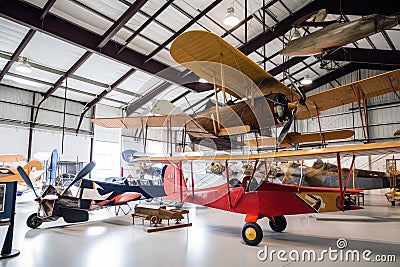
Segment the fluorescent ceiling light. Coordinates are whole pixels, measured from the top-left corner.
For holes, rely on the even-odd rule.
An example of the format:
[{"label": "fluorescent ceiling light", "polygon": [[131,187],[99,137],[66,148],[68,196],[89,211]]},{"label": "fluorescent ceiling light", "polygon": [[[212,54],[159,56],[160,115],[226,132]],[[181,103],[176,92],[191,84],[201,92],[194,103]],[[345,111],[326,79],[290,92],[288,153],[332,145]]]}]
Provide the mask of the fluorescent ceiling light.
[{"label": "fluorescent ceiling light", "polygon": [[41,84],[33,81],[28,80],[21,78],[8,75],[6,75],[6,78],[11,81],[14,82],[21,84],[22,84],[30,86],[39,88],[42,87]]},{"label": "fluorescent ceiling light", "polygon": [[309,76],[307,75],[299,82],[303,85],[308,85],[312,83],[313,82]]},{"label": "fluorescent ceiling light", "polygon": [[16,68],[17,71],[23,73],[31,73],[32,71],[32,69],[28,62],[28,59],[25,57],[23,57],[22,60],[22,62],[18,62]]},{"label": "fluorescent ceiling light", "polygon": [[238,24],[240,21],[236,14],[235,15],[234,7],[232,6],[227,9],[227,14],[226,14],[224,19],[223,22],[226,26],[232,27]]}]

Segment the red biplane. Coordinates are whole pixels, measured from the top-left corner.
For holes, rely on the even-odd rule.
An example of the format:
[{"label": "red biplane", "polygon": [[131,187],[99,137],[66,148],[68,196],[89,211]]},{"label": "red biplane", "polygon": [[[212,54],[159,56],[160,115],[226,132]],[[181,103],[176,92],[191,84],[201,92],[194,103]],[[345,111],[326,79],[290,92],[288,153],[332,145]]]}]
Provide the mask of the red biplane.
[{"label": "red biplane", "polygon": [[[135,159],[140,162],[161,162],[169,164],[165,171],[164,178],[164,187],[167,195],[166,199],[197,204],[246,215],[245,224],[242,229],[243,240],[250,245],[258,245],[263,237],[263,232],[257,221],[262,218],[268,218],[271,229],[277,232],[284,231],[287,223],[284,215],[330,212],[360,209],[361,207],[354,205],[346,195],[362,193],[362,190],[346,189],[350,176],[347,176],[346,180],[342,180],[341,171],[338,171],[339,188],[308,187],[304,186],[279,184],[268,181],[268,174],[260,181],[255,183],[254,173],[265,161],[290,161],[320,158],[337,158],[338,170],[341,170],[340,155],[353,157],[351,169],[354,167],[355,157],[359,156],[394,153],[400,153],[400,142],[386,142],[384,143],[376,143],[305,150],[287,151],[272,153],[241,155],[166,157],[152,157]],[[186,179],[183,174],[182,164],[186,162],[198,162],[200,161],[225,162],[226,181],[221,185],[205,188],[195,189],[193,167],[190,168],[190,178]],[[229,161],[255,161],[251,175],[245,176],[241,182],[232,187],[228,165]]]}]

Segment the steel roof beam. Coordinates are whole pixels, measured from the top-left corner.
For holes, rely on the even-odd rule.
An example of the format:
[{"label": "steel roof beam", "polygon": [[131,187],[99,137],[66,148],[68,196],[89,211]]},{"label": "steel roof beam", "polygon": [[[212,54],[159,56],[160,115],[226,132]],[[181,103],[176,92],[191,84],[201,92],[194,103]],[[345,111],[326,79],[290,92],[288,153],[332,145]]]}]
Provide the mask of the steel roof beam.
[{"label": "steel roof beam", "polygon": [[164,91],[172,85],[171,83],[167,82],[163,82],[150,91],[145,95],[141,98],[137,100],[132,103],[126,108],[126,112],[127,116],[129,116],[135,112],[137,110],[150,101],[157,95]]},{"label": "steel roof beam", "polygon": [[[151,74],[156,74],[169,67],[165,64],[151,59],[146,61],[146,56],[130,49],[125,49],[119,54],[115,53],[123,46],[111,39],[100,51],[97,47],[101,40],[101,36],[58,17],[52,14],[48,14],[44,23],[39,20],[41,10],[27,3],[20,1],[5,0],[0,7],[0,16],[24,25],[30,28],[50,35],[54,37],[73,44],[90,51],[143,70]],[[179,84],[177,77],[180,77],[180,71],[176,70],[171,70],[168,76],[161,77],[175,83]],[[212,86],[205,84],[187,84],[186,87],[198,91],[210,90]]]},{"label": "steel roof beam", "polygon": [[71,68],[62,76],[58,79],[54,85],[46,92],[42,95],[43,97],[44,98],[40,101],[39,105],[42,103],[52,94],[62,85],[63,81],[77,70],[92,54],[92,52],[88,52],[88,51],[84,53],[78,61],[77,60]]},{"label": "steel roof beam", "polygon": [[378,64],[356,63],[349,63],[349,64],[328,73],[314,80],[312,84],[308,85],[303,85],[304,91],[308,92],[319,87],[324,85],[332,81],[350,73],[359,69],[367,69],[382,70],[389,71],[399,68],[396,66],[392,65]]},{"label": "steel roof beam", "polygon": [[393,43],[391,39],[385,30],[384,29],[381,33],[387,42],[389,46],[392,50],[396,50],[396,48]]},{"label": "steel roof beam", "polygon": [[379,64],[400,66],[400,51],[396,50],[384,50],[372,49],[350,48],[341,48],[330,54],[328,54],[322,57],[323,60],[348,61],[353,62],[373,64]]},{"label": "steel roof beam", "polygon": [[[297,20],[310,13],[324,8],[328,10],[330,14],[366,15],[374,14],[391,15],[400,12],[400,7],[394,8],[392,0],[369,0],[371,1],[359,0],[336,1],[324,0],[315,0],[299,10],[292,15],[284,19],[279,23],[274,26],[267,32],[258,35],[248,42],[247,47],[247,54],[249,54],[277,37],[282,35],[292,28],[292,24]],[[244,51],[246,47],[242,46],[238,50]]]},{"label": "steel roof beam", "polygon": [[190,93],[192,92],[189,90],[186,91],[172,100],[171,103],[175,103],[176,102]]},{"label": "steel roof beam", "polygon": [[34,30],[30,29],[23,39],[14,52],[11,57],[11,58],[6,64],[0,73],[0,81],[2,80],[4,76],[10,69],[13,63],[17,62],[21,53],[27,45],[32,38],[35,32]]},{"label": "steel roof beam", "polygon": [[49,12],[52,6],[55,4],[56,0],[48,0],[45,5],[44,5],[42,14],[41,14],[40,18],[41,22]]},{"label": "steel roof beam", "polygon": [[[99,49],[103,48],[108,41],[122,28],[133,15],[137,13],[141,6],[143,6],[148,0],[138,0],[125,11],[123,15],[104,33],[97,47]],[[83,65],[83,64],[93,53],[87,50],[79,59],[64,75],[60,77],[54,85],[43,95],[43,99],[39,102],[39,106],[52,94],[59,88],[65,79],[73,74],[77,69]]]},{"label": "steel roof beam", "polygon": [[210,11],[221,2],[223,1],[221,0],[215,0],[214,2],[202,11],[197,15],[188,23],[184,26],[178,31],[169,38],[162,44],[148,55],[146,59],[146,61],[150,59],[159,52],[166,46],[170,43],[185,31]]},{"label": "steel roof beam", "polygon": [[148,0],[136,0],[124,13],[124,14],[120,16],[116,22],[103,34],[103,38],[101,42],[98,44],[98,48],[102,48],[131,18],[136,14],[139,10]]},{"label": "steel roof beam", "polygon": [[104,98],[107,94],[115,89],[119,85],[123,82],[131,75],[137,70],[133,68],[132,68],[122,76],[116,81],[108,88],[104,90],[98,95],[90,102],[86,104],[84,109],[81,114],[80,117],[76,131],[76,133],[78,133],[85,114],[95,105]]},{"label": "steel roof beam", "polygon": [[308,57],[293,57],[288,60],[284,62],[276,67],[268,71],[271,75],[275,76],[283,72],[293,66],[301,62]]},{"label": "steel roof beam", "polygon": [[128,44],[148,26],[151,22],[155,20],[155,18],[161,14],[174,0],[169,0],[161,7],[148,19],[141,25],[125,42],[127,43],[117,52],[119,53],[124,49],[126,48]]}]

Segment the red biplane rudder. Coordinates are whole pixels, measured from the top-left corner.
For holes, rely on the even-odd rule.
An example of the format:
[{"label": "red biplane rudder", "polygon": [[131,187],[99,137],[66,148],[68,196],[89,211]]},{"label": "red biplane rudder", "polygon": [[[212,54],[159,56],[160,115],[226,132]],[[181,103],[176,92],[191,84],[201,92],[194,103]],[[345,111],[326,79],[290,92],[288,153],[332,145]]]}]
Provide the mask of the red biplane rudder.
[{"label": "red biplane rudder", "polygon": [[176,193],[183,192],[187,191],[187,187],[186,182],[181,169],[180,169],[178,165],[174,164],[169,164],[165,170],[164,177],[164,190],[167,196]]}]

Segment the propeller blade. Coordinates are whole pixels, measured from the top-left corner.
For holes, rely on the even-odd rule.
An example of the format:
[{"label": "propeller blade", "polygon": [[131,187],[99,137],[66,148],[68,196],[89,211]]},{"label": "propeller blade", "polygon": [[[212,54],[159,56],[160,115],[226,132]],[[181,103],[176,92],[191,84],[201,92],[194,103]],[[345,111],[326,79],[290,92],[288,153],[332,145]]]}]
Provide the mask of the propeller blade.
[{"label": "propeller blade", "polygon": [[293,115],[283,127],[277,140],[277,146],[280,146],[281,142],[282,143],[290,129],[292,124],[294,120],[294,116]]},{"label": "propeller blade", "polygon": [[292,79],[290,76],[291,75],[286,74],[286,76],[289,80],[293,87],[295,92],[299,95],[301,99],[300,102],[302,104],[304,104],[306,100],[306,96],[303,90],[299,88],[296,84]]},{"label": "propeller blade", "polygon": [[91,172],[91,171],[95,166],[95,162],[93,161],[89,163],[76,175],[76,177],[74,179],[69,185],[62,193],[61,195],[62,195],[69,190],[71,186],[84,177],[89,173]]},{"label": "propeller blade", "polygon": [[311,111],[306,103],[304,105],[308,112],[309,112],[310,116],[310,117],[313,121],[314,118]]},{"label": "propeller blade", "polygon": [[32,183],[30,179],[23,168],[20,165],[19,167],[18,165],[17,170],[21,176],[22,178],[29,188],[30,189],[33,191],[37,199],[39,197],[36,192]]}]

